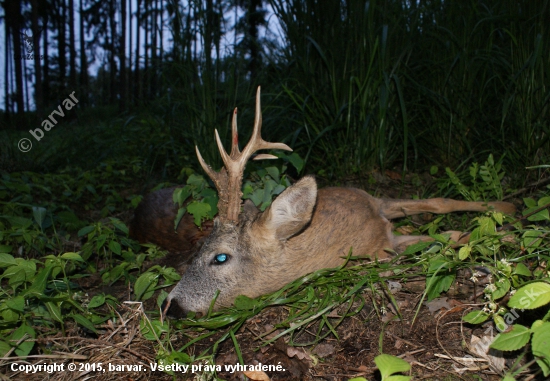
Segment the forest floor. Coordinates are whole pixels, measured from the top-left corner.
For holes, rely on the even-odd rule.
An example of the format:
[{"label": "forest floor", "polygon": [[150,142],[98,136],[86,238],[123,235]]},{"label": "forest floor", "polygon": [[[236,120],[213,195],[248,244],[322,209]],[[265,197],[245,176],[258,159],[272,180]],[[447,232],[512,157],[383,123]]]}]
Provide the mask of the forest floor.
[{"label": "forest floor", "polygon": [[[348,310],[335,309],[322,319],[312,320],[305,330],[292,336],[284,335],[268,345],[263,343],[282,332],[276,326],[288,316],[289,308],[284,306],[267,308],[248,320],[236,333],[233,340],[229,337],[218,346],[213,365],[202,361],[193,363],[194,368],[218,365],[217,380],[246,380],[244,373],[233,368],[236,364],[281,366],[282,371],[265,371],[270,380],[346,381],[355,377],[363,377],[369,380],[380,380],[381,376],[373,361],[380,353],[390,354],[406,360],[412,367],[409,374],[416,380],[500,380],[504,371],[516,359],[513,352],[509,359],[497,352],[487,355],[487,345],[498,332],[492,330],[493,322],[474,326],[463,322],[461,318],[475,306],[482,306],[484,282],[482,277],[475,283],[471,281],[472,271],[461,271],[451,289],[440,297],[429,302],[423,299],[427,279],[421,276],[402,282],[389,281],[380,293],[367,288]],[[28,359],[28,363],[61,362],[79,364],[75,372],[65,372],[25,374],[8,372],[0,375],[0,379],[51,380],[170,380],[174,379],[215,380],[211,371],[178,370],[172,375],[151,369],[157,362],[160,342],[145,338],[142,332],[143,322],[156,308],[153,297],[144,303],[132,302],[132,288],[118,283],[108,287],[97,274],[75,280],[90,298],[101,293],[112,295],[121,303],[115,312],[119,319],[111,319],[101,326],[96,335],[73,323],[67,322],[65,332],[45,332],[45,327],[34,327],[40,332],[39,347],[46,348],[51,357],[38,356],[38,362]],[[392,173],[388,173],[383,179],[377,179],[376,189],[368,189],[377,196],[392,197],[409,197],[417,191],[415,186],[402,187],[403,183],[391,180]],[[188,355],[197,357],[210,350],[213,343],[224,333],[220,333],[197,341],[186,349]],[[173,349],[180,348],[201,334],[183,334],[179,331],[168,339]],[[156,263],[175,265],[179,259],[169,254]],[[132,216],[129,211],[118,217],[127,223]],[[328,325],[319,326],[322,321],[331,323],[333,331],[328,333]],[[265,375],[252,375],[250,379],[266,380]],[[325,334],[325,338],[311,346],[317,336]],[[357,310],[354,315],[341,318],[350,310]],[[352,183],[366,189],[369,185]],[[102,364],[102,370],[97,370],[97,364]]]}]

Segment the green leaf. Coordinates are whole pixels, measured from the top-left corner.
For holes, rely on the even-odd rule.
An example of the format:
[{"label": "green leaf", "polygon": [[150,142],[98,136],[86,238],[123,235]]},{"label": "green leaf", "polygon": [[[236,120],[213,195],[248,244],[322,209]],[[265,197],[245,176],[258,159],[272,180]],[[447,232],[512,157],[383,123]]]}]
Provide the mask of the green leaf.
[{"label": "green leaf", "polygon": [[406,361],[391,355],[386,354],[382,354],[374,358],[374,360],[382,376],[382,380],[386,380],[390,376],[395,373],[400,373],[409,371],[411,367]]},{"label": "green leaf", "polygon": [[48,280],[52,270],[54,266],[46,266],[46,267],[39,271],[30,287],[29,288],[27,292],[28,293],[35,293],[42,294],[44,291]]},{"label": "green leaf", "polygon": [[173,193],[173,202],[176,203],[181,207],[190,196],[191,196],[192,192],[191,188],[188,186],[186,186],[182,188],[176,188]]},{"label": "green leaf", "polygon": [[29,339],[36,339],[36,334],[33,328],[25,323],[24,323],[12,333],[10,340],[13,344],[15,346],[17,342],[21,340],[27,334],[27,339],[19,344],[15,350],[15,353],[19,356],[27,356],[31,351],[35,344],[34,340],[30,341],[26,341]]},{"label": "green leaf", "polygon": [[413,254],[420,252],[426,248],[433,244],[433,242],[427,241],[422,241],[411,245],[406,248],[405,251],[401,254],[405,256]]},{"label": "green leaf", "polygon": [[178,230],[177,229],[181,220],[185,214],[187,210],[185,207],[182,207],[178,209],[176,217],[174,221],[174,230]]},{"label": "green leaf", "polygon": [[47,215],[47,210],[42,207],[38,207],[32,206],[33,214],[34,219],[41,229],[43,229],[43,223]]},{"label": "green leaf", "polygon": [[533,355],[537,356],[537,362],[543,371],[546,378],[550,373],[550,322],[545,322],[533,330],[532,349]]},{"label": "green leaf", "polygon": [[495,234],[496,230],[496,226],[495,222],[492,218],[488,217],[479,217],[480,233],[482,236]]},{"label": "green leaf", "polygon": [[514,351],[523,347],[527,344],[530,338],[531,334],[531,330],[524,326],[517,324],[512,326],[511,331],[499,334],[490,346],[491,348],[503,351]]},{"label": "green leaf", "polygon": [[467,245],[460,247],[458,255],[460,260],[464,260],[469,257],[472,250],[471,246]]},{"label": "green leaf", "polygon": [[104,304],[105,302],[105,295],[103,294],[98,294],[100,295],[96,295],[91,299],[89,305],[88,303],[88,308],[95,308],[100,306]]},{"label": "green leaf", "polygon": [[303,168],[304,164],[304,160],[296,153],[294,151],[292,154],[287,156],[287,157],[289,161],[296,169],[299,174]]},{"label": "green leaf", "polygon": [[6,342],[2,340],[0,340],[0,357],[4,357],[11,349],[11,346]]},{"label": "green leaf", "polygon": [[119,220],[114,218],[110,218],[111,222],[112,222],[113,226],[125,234],[129,234],[129,230],[128,228],[123,222]]},{"label": "green leaf", "polygon": [[517,290],[515,294],[509,299],[508,306],[513,308],[530,309],[534,309],[550,303],[550,285],[544,282],[535,282],[526,285]]},{"label": "green leaf", "polygon": [[6,301],[6,306],[11,309],[18,312],[23,312],[24,310],[25,304],[25,300],[23,296],[20,295]]},{"label": "green leaf", "polygon": [[109,243],[109,249],[114,253],[118,255],[121,255],[121,246],[117,241],[111,240]]},{"label": "green leaf", "polygon": [[85,262],[83,258],[80,255],[80,254],[73,252],[68,252],[61,255],[61,257],[62,259],[75,261]]},{"label": "green leaf", "polygon": [[194,217],[194,222],[197,226],[201,227],[201,221],[203,221],[208,215],[211,209],[210,205],[206,203],[196,201],[192,201],[194,202],[189,203],[187,207],[188,212]]},{"label": "green leaf", "polygon": [[14,257],[12,255],[4,253],[0,253],[0,268],[2,268],[16,265],[17,264]]},{"label": "green leaf", "polygon": [[207,185],[207,184],[203,176],[195,174],[192,174],[188,177],[187,184],[190,185],[194,186],[199,189],[202,188]]},{"label": "green leaf", "polygon": [[277,167],[267,167],[265,169],[271,178],[277,183],[281,182],[280,181],[280,178],[279,180],[280,173]]},{"label": "green leaf", "polygon": [[[10,245],[0,245],[0,256],[2,252],[3,253],[10,253],[12,250],[12,246]],[[1,260],[0,258],[0,267],[2,267]],[[0,235],[0,240],[2,240],[1,233]]]},{"label": "green leaf", "polygon": [[154,341],[161,337],[162,334],[169,331],[168,326],[167,320],[162,323],[158,320],[154,320],[142,319],[140,322],[140,330],[143,335],[147,340]]},{"label": "green leaf", "polygon": [[218,212],[218,208],[217,206],[219,199],[217,195],[215,195],[213,196],[204,197],[203,202],[204,203],[209,204],[211,209],[208,213],[207,218],[209,219],[213,219]]},{"label": "green leaf", "polygon": [[95,230],[95,226],[91,225],[89,226],[87,226],[80,229],[77,234],[79,238],[80,237],[84,236]]},{"label": "green leaf", "polygon": [[472,324],[479,324],[484,322],[488,319],[490,315],[487,313],[481,310],[470,311],[467,315],[466,314],[463,318],[464,321],[469,323]]},{"label": "green leaf", "polygon": [[517,263],[513,271],[513,274],[515,274],[529,277],[531,276],[531,272],[527,267],[527,266],[520,262],[521,263]]},{"label": "green leaf", "polygon": [[492,297],[494,301],[503,297],[507,294],[510,289],[510,282],[508,278],[503,277],[499,279],[493,284],[496,286],[496,290],[492,292]]},{"label": "green leaf", "polygon": [[537,207],[537,202],[532,198],[524,198],[523,200],[527,208],[533,208]]},{"label": "green leaf", "polygon": [[61,323],[63,323],[64,322],[60,307],[56,304],[52,302],[45,302],[45,305],[49,312],[51,317],[55,320]]},{"label": "green leaf", "polygon": [[134,292],[137,300],[145,300],[151,297],[158,282],[158,278],[159,274],[151,272],[145,272],[137,279],[134,288]]},{"label": "green leaf", "polygon": [[95,333],[97,333],[97,331],[95,327],[89,319],[84,316],[80,314],[74,314],[70,316],[75,320],[75,322],[89,330]]}]

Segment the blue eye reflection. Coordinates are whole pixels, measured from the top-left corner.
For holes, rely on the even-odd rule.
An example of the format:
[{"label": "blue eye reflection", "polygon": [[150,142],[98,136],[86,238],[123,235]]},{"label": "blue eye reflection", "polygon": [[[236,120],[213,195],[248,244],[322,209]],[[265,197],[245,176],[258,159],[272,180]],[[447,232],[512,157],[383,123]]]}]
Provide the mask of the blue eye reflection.
[{"label": "blue eye reflection", "polygon": [[222,264],[228,260],[229,259],[229,255],[224,253],[220,253],[222,254],[217,254],[214,258],[214,264]]}]

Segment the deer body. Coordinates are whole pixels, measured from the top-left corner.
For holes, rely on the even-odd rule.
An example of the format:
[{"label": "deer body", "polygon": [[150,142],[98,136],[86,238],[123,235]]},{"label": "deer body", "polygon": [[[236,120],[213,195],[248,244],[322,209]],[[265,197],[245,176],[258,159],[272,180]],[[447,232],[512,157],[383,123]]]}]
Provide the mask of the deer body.
[{"label": "deer body", "polygon": [[[350,188],[329,188],[318,190],[314,177],[306,176],[280,194],[264,212],[260,212],[249,200],[241,207],[241,196],[242,172],[247,161],[256,150],[273,148],[291,150],[283,143],[269,143],[262,140],[260,135],[261,117],[259,92],[258,88],[254,131],[251,139],[241,154],[238,145],[235,109],[232,127],[232,148],[230,156],[224,151],[216,131],[216,137],[225,166],[220,172],[214,172],[203,160],[197,148],[197,154],[201,165],[214,182],[219,192],[219,215],[214,221],[213,229],[176,286],[167,297],[163,309],[163,314],[179,317],[190,311],[207,312],[213,298],[219,290],[214,308],[231,305],[237,296],[245,295],[253,298],[276,290],[299,277],[320,269],[341,266],[351,248],[354,256],[373,256],[384,259],[414,243],[432,238],[423,236],[394,236],[390,219],[427,212],[436,213],[448,213],[454,211],[486,211],[489,207],[512,215],[516,207],[504,202],[487,203],[459,201],[439,198],[426,200],[394,200],[374,198],[362,190]],[[275,158],[271,155],[261,154],[256,159]]]}]

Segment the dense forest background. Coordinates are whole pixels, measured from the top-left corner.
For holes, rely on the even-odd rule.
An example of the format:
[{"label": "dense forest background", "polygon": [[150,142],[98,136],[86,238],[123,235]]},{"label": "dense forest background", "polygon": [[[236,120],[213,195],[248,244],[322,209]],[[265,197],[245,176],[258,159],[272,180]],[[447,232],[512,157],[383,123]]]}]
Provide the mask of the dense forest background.
[{"label": "dense forest background", "polygon": [[[315,172],[327,180],[365,174],[374,169],[421,170],[434,165],[457,167],[466,163],[485,160],[490,152],[513,170],[549,163],[550,10],[548,0],[415,1],[215,0],[1,0],[4,15],[4,101],[0,129],[0,167],[9,170],[51,170],[68,165],[93,167],[103,160],[121,155],[144,157],[151,171],[169,167],[179,168],[194,160],[193,145],[198,144],[208,162],[221,165],[212,133],[216,127],[228,142],[231,110],[238,105],[240,130],[244,136],[251,130],[256,86],[262,85],[264,137],[288,143],[307,161],[306,172]],[[73,91],[79,101],[77,109],[70,111],[38,142],[27,132],[38,127]],[[33,151],[24,153],[17,149],[18,140],[27,137],[33,142]]]}]

